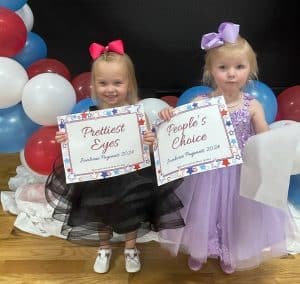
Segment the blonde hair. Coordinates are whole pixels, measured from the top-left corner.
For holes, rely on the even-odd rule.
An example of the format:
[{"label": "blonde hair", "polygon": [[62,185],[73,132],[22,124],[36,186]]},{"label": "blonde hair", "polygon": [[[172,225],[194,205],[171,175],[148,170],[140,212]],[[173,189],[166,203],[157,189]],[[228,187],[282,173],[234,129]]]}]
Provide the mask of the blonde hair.
[{"label": "blonde hair", "polygon": [[250,66],[250,71],[248,80],[252,80],[257,79],[258,73],[258,66],[255,52],[254,51],[246,39],[245,39],[240,36],[239,35],[235,43],[231,43],[225,42],[223,45],[207,50],[205,57],[205,63],[203,73],[203,79],[202,77],[203,84],[212,86],[216,88],[213,78],[211,74],[211,67],[213,59],[217,56],[232,54],[242,53],[246,55],[248,59]]},{"label": "blonde hair", "polygon": [[100,56],[92,63],[91,72],[91,83],[92,87],[91,96],[95,101],[97,101],[97,97],[96,97],[94,89],[95,83],[95,72],[97,64],[104,61],[109,62],[117,62],[123,65],[126,71],[128,77],[129,87],[128,93],[127,96],[127,100],[129,104],[135,104],[138,100],[138,91],[137,82],[135,74],[135,69],[132,61],[128,55],[124,53],[123,55],[115,53],[116,52],[105,52]]}]

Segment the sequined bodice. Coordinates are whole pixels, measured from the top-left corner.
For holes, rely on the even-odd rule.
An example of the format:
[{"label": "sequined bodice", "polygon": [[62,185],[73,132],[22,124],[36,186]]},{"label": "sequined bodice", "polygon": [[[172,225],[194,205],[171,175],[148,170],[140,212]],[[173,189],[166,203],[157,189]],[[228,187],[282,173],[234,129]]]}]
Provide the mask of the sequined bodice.
[{"label": "sequined bodice", "polygon": [[240,108],[230,113],[230,116],[235,129],[237,139],[241,150],[243,149],[247,140],[250,136],[254,135],[254,130],[252,126],[251,119],[249,111],[249,107],[250,101],[254,98],[247,94],[243,93],[243,106]]}]

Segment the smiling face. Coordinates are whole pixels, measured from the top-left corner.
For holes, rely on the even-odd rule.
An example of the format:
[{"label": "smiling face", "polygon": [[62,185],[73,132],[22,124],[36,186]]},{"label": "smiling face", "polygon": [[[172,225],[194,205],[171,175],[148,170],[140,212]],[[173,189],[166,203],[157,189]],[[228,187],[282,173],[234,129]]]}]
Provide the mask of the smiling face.
[{"label": "smiling face", "polygon": [[129,81],[125,66],[121,61],[99,61],[94,67],[94,73],[93,84],[92,84],[94,96],[100,103],[101,108],[108,108],[117,107],[129,104],[128,99],[129,85]]},{"label": "smiling face", "polygon": [[236,52],[228,55],[224,54],[216,54],[211,63],[210,71],[217,89],[221,93],[236,93],[240,91],[246,83],[249,78],[250,70],[250,64],[247,56],[246,56],[241,52]]}]

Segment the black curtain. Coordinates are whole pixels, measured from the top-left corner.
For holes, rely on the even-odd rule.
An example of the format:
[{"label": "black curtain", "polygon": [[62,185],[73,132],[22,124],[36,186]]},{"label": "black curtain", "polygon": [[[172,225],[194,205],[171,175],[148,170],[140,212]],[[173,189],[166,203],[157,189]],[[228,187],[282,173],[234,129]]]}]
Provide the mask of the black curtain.
[{"label": "black curtain", "polygon": [[299,76],[300,56],[298,25],[299,19],[297,9],[286,1],[272,0],[258,0],[248,1],[232,0],[222,1],[212,0],[208,1],[194,0],[114,0],[75,0],[71,1],[61,0],[29,0],[28,3],[34,15],[34,25],[32,31],[39,34],[46,42],[48,50],[48,57],[58,59],[66,65],[74,76],[90,70],[91,61],[88,52],[88,47],[90,43],[95,41],[104,44],[112,40],[120,38],[124,41],[126,50],[133,60],[136,68],[138,82],[141,90],[141,97],[159,97],[163,95],[178,95],[187,88],[201,84],[202,69],[204,52],[200,48],[200,41],[202,34],[210,32],[217,32],[218,25],[225,21],[230,21],[240,24],[240,34],[246,38],[252,45],[258,56],[259,70],[259,80],[271,87],[276,94],[288,87],[299,84],[300,80]]}]

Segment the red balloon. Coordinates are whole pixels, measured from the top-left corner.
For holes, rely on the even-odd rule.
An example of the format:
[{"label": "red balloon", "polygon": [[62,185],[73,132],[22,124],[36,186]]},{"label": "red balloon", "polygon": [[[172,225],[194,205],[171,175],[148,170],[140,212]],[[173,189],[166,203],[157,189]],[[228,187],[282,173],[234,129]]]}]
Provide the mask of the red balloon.
[{"label": "red balloon", "polygon": [[278,103],[278,111],[282,120],[292,120],[300,122],[300,85],[298,85],[286,89],[278,95],[277,99]]},{"label": "red balloon", "polygon": [[283,120],[281,115],[278,111],[275,118],[275,121]]},{"label": "red balloon", "polygon": [[176,107],[177,101],[178,101],[178,97],[174,96],[164,96],[160,98],[162,100],[168,103],[170,106],[175,107]]},{"label": "red balloon", "polygon": [[28,140],[25,145],[24,152],[25,160],[30,169],[34,170],[33,171],[43,175],[47,175],[51,173],[55,161],[61,154],[61,149],[60,144],[55,141],[55,134],[58,130],[58,126],[43,126],[36,131]]},{"label": "red balloon", "polygon": [[71,80],[71,76],[70,72],[66,66],[66,65],[59,61],[55,59],[48,58],[44,58],[34,62],[26,70],[30,79],[35,76],[42,73],[56,73],[64,77],[68,80],[70,81]]},{"label": "red balloon", "polygon": [[27,37],[27,30],[23,20],[18,14],[11,10],[0,6],[0,56],[8,57],[12,57],[16,55],[20,50],[22,50],[25,45]]},{"label": "red balloon", "polygon": [[76,101],[78,102],[84,99],[92,97],[91,96],[91,72],[85,72],[78,75],[72,79],[71,83],[73,86],[75,90],[76,94]]}]

